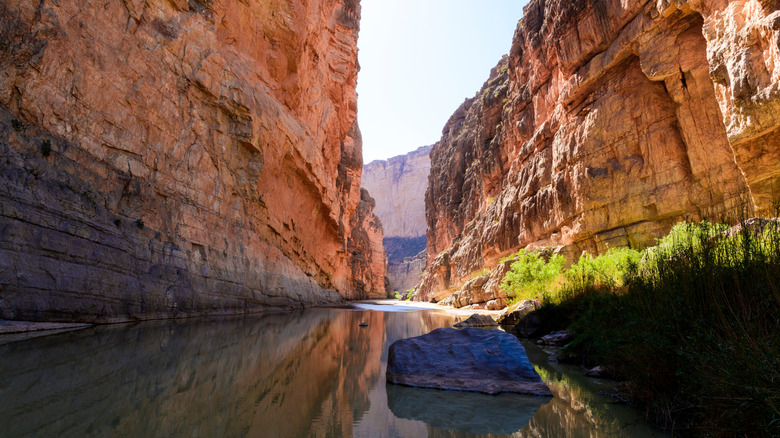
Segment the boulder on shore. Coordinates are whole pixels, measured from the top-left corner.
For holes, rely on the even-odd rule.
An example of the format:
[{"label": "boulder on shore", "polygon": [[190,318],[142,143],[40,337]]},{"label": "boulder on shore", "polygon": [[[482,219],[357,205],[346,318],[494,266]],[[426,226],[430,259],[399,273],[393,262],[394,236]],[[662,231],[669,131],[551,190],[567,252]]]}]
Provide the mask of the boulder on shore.
[{"label": "boulder on shore", "polygon": [[491,327],[499,325],[493,318],[488,315],[474,313],[467,319],[454,324],[454,327],[462,328],[467,327]]},{"label": "boulder on shore", "polygon": [[442,328],[421,336],[396,341],[390,346],[386,376],[388,382],[412,386],[443,389],[473,391],[491,394],[510,392],[537,395],[551,395],[549,389],[532,366],[522,345],[513,335],[497,330],[464,329]]},{"label": "boulder on shore", "polygon": [[517,325],[521,320],[540,306],[535,301],[529,300],[524,300],[506,308],[503,312],[500,313],[497,319],[500,324],[505,325]]}]

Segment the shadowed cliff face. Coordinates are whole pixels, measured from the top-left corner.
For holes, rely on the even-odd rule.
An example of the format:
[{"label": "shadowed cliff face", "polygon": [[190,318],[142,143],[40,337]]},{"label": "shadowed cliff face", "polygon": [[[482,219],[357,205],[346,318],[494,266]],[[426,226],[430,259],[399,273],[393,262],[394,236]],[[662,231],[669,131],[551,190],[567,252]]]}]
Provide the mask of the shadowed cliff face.
[{"label": "shadowed cliff face", "polygon": [[0,3],[0,148],[2,152],[0,231],[0,316],[11,319],[110,321],[317,304],[368,294],[353,281],[354,266],[369,248],[347,251],[348,242],[364,222],[352,219],[360,201],[361,137],[356,124],[357,38],[361,6],[353,0],[319,0],[302,3],[271,0],[231,1],[51,1],[33,2],[11,0]]},{"label": "shadowed cliff face", "polygon": [[476,97],[465,102],[452,117],[431,153],[432,167],[426,199],[429,270],[417,296],[423,300],[438,299],[462,285],[470,273],[519,248],[559,247],[570,258],[586,250],[595,253],[612,246],[644,247],[682,218],[698,219],[732,212],[744,205],[759,212],[771,209],[772,199],[780,193],[780,116],[780,13],[775,2],[753,0],[683,1],[649,0],[622,2],[534,0],[529,4],[515,34],[510,55],[500,62]]}]

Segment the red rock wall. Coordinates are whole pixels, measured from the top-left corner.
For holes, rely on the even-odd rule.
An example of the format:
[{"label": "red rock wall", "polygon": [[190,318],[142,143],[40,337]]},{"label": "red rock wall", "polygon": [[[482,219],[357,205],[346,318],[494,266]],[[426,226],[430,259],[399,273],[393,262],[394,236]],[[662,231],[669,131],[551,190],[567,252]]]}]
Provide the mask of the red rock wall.
[{"label": "red rock wall", "polygon": [[510,55],[498,65],[481,91],[455,112],[431,154],[432,167],[427,199],[429,274],[419,290],[418,299],[437,300],[460,287],[470,273],[519,248],[558,247],[571,257],[584,251],[599,252],[610,246],[646,246],[681,218],[704,218],[733,213],[743,205],[758,212],[769,211],[780,192],[780,5],[776,0],[684,0],[596,1],[531,0],[516,31]]},{"label": "red rock wall", "polygon": [[349,298],[358,299],[376,299],[387,298],[391,291],[386,277],[387,267],[387,260],[383,243],[383,226],[378,216],[373,213],[376,203],[367,190],[361,189],[361,199],[352,218],[352,234],[348,242],[348,250],[352,255],[351,263],[353,288],[356,292]]},{"label": "red rock wall", "polygon": [[2,209],[0,213],[0,311],[2,318],[111,321],[318,304],[367,294],[355,288],[352,265],[357,254],[347,251],[355,211],[360,201],[361,139],[356,122],[357,39],[361,9],[357,0],[276,1],[112,0],[105,2],[67,0],[34,2],[10,0],[0,3],[0,126]]}]

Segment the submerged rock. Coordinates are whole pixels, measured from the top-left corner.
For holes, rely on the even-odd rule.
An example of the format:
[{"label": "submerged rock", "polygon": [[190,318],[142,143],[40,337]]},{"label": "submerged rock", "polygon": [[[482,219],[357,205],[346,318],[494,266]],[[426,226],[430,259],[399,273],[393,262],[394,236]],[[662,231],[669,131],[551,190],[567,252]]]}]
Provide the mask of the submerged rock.
[{"label": "submerged rock", "polygon": [[612,378],[615,374],[613,369],[603,366],[599,365],[592,368],[588,370],[585,374],[586,376],[600,378]]},{"label": "submerged rock", "polygon": [[388,382],[412,386],[481,392],[491,394],[511,392],[535,395],[550,395],[551,393],[531,364],[523,347],[513,335],[497,330],[462,329],[442,328],[433,331],[425,335],[397,341],[390,346],[386,376]]},{"label": "submerged rock", "polygon": [[551,333],[540,338],[537,343],[545,345],[564,345],[570,342],[573,338],[573,334],[565,331],[555,331]]},{"label": "submerged rock", "polygon": [[488,327],[497,326],[498,324],[493,318],[488,315],[480,314],[475,313],[465,320],[454,324],[454,326],[459,328],[470,327]]}]

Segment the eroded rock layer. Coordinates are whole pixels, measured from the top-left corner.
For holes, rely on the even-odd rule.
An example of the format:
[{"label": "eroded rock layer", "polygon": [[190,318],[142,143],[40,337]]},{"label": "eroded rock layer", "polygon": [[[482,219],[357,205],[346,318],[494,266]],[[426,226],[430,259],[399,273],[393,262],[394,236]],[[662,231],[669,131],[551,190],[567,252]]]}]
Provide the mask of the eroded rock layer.
[{"label": "eroded rock layer", "polygon": [[360,202],[361,138],[356,122],[356,62],[360,7],[357,0],[318,0],[306,2],[251,1],[115,0],[104,2],[66,0],[33,2],[11,0],[0,3],[0,192],[0,317],[11,319],[111,321],[254,310],[271,306],[294,307],[369,296],[381,280],[354,279],[372,253],[348,247],[350,239],[361,240],[359,225],[367,221],[353,217]]},{"label": "eroded rock layer", "polygon": [[509,56],[500,62],[476,97],[465,102],[449,120],[442,138],[431,151],[432,167],[426,199],[429,269],[417,295],[420,300],[437,300],[457,290],[474,271],[519,248],[556,247],[571,257],[585,250],[595,253],[615,245],[646,246],[681,218],[710,218],[747,208],[759,212],[769,210],[780,191],[780,4],[775,0],[683,0],[595,1],[531,0],[518,26]]}]

